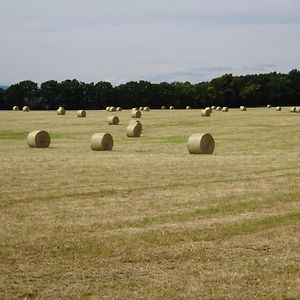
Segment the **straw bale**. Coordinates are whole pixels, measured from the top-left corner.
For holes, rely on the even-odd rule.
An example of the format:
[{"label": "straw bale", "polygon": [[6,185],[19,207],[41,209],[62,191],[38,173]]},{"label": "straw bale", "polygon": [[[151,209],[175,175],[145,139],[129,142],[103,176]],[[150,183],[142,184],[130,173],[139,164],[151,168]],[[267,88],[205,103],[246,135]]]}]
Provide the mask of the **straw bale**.
[{"label": "straw bale", "polygon": [[119,123],[119,117],[115,115],[111,116],[109,116],[107,120],[108,124],[111,125],[118,125]]},{"label": "straw bale", "polygon": [[43,130],[36,130],[31,132],[30,132],[27,137],[27,143],[29,147],[38,148],[47,148],[50,144],[51,140],[49,135],[48,132],[47,132]]},{"label": "straw bale", "polygon": [[91,137],[91,149],[94,151],[111,151],[113,147],[113,139],[110,133],[94,133]]},{"label": "straw bale", "polygon": [[214,150],[215,146],[214,140],[212,136],[210,134],[206,133],[200,133],[198,134],[194,134],[189,137],[187,145],[188,150],[190,154],[212,154]]}]

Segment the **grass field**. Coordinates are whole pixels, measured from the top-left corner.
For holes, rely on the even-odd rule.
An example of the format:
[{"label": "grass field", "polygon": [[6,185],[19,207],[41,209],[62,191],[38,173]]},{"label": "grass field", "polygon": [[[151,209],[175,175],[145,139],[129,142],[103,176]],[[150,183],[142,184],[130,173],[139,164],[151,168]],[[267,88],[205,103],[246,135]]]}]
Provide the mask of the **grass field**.
[{"label": "grass field", "polygon": [[[233,108],[227,113],[214,111],[210,118],[200,118],[201,110],[153,110],[142,114],[143,132],[141,138],[126,138],[124,131],[130,117],[130,110],[118,112],[121,124],[117,126],[108,126],[105,121],[111,113],[104,111],[87,111],[87,118],[77,118],[75,111],[67,111],[66,116],[57,116],[55,111],[29,112],[0,111],[0,299],[183,299],[300,299],[300,114],[290,113],[288,107],[277,113],[275,109],[257,108],[242,112]],[[214,137],[216,146],[213,155],[189,155],[185,145],[190,134],[208,131]],[[26,134],[35,129],[46,129],[53,139],[48,149],[30,149],[26,143]],[[107,152],[90,151],[90,136],[96,132],[110,132],[114,139],[114,150]]]}]

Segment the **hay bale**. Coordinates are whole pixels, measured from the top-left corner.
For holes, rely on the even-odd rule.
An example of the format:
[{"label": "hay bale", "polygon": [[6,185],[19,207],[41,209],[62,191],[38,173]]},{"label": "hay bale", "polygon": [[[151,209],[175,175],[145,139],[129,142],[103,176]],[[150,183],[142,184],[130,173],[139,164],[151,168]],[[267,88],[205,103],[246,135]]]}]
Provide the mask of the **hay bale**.
[{"label": "hay bale", "polygon": [[213,137],[210,134],[206,133],[202,133],[198,134],[194,134],[189,137],[187,145],[187,148],[190,154],[212,154],[214,150],[215,145]]},{"label": "hay bale", "polygon": [[113,147],[113,139],[110,133],[94,133],[91,137],[91,149],[94,151],[111,151]]},{"label": "hay bale", "polygon": [[290,112],[296,112],[296,107],[291,107],[290,110]]},{"label": "hay bale", "polygon": [[140,110],[136,107],[135,107],[130,110],[132,111],[136,111]]},{"label": "hay bale", "polygon": [[222,110],[222,112],[228,112],[229,111],[228,107],[223,107]]},{"label": "hay bale", "polygon": [[142,131],[142,127],[141,123],[137,123],[137,122],[135,123],[131,123],[127,126],[126,131],[127,138],[128,137],[140,137]]},{"label": "hay bale", "polygon": [[216,108],[217,111],[221,111],[223,109],[219,106],[217,107]]},{"label": "hay bale", "polygon": [[108,124],[111,125],[118,125],[119,123],[119,117],[115,115],[111,116],[109,116],[107,120]]},{"label": "hay bale", "polygon": [[25,106],[22,108],[23,112],[29,112],[30,111],[30,107],[29,106]]},{"label": "hay bale", "polygon": [[86,111],[84,110],[78,110],[77,113],[77,117],[86,117]]},{"label": "hay bale", "polygon": [[27,143],[29,147],[38,148],[47,148],[50,144],[51,140],[49,135],[48,132],[47,132],[43,130],[36,130],[31,132],[30,132],[27,137]]},{"label": "hay bale", "polygon": [[202,109],[201,112],[201,116],[204,117],[210,117],[211,113],[211,110],[206,108],[207,109]]},{"label": "hay bale", "polygon": [[300,107],[296,107],[295,111],[296,113],[300,113]]},{"label": "hay bale", "polygon": [[144,109],[142,110],[146,111],[150,111],[150,107],[148,106],[142,108]]},{"label": "hay bale", "polygon": [[246,111],[246,107],[244,106],[240,106],[240,110],[242,111]]},{"label": "hay bale", "polygon": [[276,109],[276,111],[281,111],[283,109],[279,106],[277,106]]},{"label": "hay bale", "polygon": [[170,106],[169,109],[172,110],[174,109],[174,106]]},{"label": "hay bale", "polygon": [[122,108],[121,107],[117,107],[116,110],[117,111],[122,111]]},{"label": "hay bale", "polygon": [[57,115],[65,115],[65,109],[63,107],[59,107],[57,110]]},{"label": "hay bale", "polygon": [[142,111],[143,109],[143,107],[139,107],[139,110]]},{"label": "hay bale", "polygon": [[17,106],[13,106],[12,110],[15,111],[19,111],[19,107]]},{"label": "hay bale", "polygon": [[216,106],[211,106],[212,110],[216,110]]},{"label": "hay bale", "polygon": [[273,107],[269,104],[265,107],[269,108]]},{"label": "hay bale", "polygon": [[108,105],[105,110],[108,111],[110,110],[110,107]]},{"label": "hay bale", "polygon": [[161,109],[166,109],[166,107],[164,106],[162,106]]},{"label": "hay bale", "polygon": [[141,111],[137,110],[135,110],[131,112],[132,119],[133,118],[141,118]]},{"label": "hay bale", "polygon": [[186,110],[190,110],[192,108],[190,106],[186,106]]},{"label": "hay bale", "polygon": [[116,107],[112,106],[109,108],[110,113],[111,112],[115,112],[116,111]]}]

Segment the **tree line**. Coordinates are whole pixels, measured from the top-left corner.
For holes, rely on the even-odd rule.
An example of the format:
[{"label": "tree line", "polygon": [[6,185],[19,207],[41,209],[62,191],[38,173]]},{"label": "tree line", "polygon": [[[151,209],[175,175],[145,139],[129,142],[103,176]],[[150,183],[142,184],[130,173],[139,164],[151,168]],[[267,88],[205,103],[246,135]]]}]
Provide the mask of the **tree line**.
[{"label": "tree line", "polygon": [[114,87],[110,82],[87,83],[81,82],[75,79],[58,82],[54,80],[43,82],[40,86],[35,82],[27,80],[12,85],[6,89],[0,89],[0,109],[11,109],[13,105],[21,106],[28,105],[33,109],[52,110],[62,106],[68,109],[102,109],[108,106],[120,106],[124,108],[147,106],[158,108],[172,105],[176,108],[183,108],[188,105],[194,108],[201,108],[214,105],[219,106],[238,107],[242,105],[249,107],[265,106],[270,103],[275,106],[295,106],[300,104],[300,71],[295,69],[286,74],[274,72],[266,74],[258,74],[242,76],[234,76],[230,74],[225,74],[208,82],[202,82],[194,84],[189,82],[153,83],[146,81],[131,81]]}]

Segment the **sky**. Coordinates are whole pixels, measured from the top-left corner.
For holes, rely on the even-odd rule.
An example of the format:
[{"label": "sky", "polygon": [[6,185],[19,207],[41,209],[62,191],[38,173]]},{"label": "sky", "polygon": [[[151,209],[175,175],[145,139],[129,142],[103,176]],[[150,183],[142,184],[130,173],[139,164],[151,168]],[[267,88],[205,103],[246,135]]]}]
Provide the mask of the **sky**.
[{"label": "sky", "polygon": [[155,82],[189,81],[193,83],[210,80],[225,73],[237,75],[274,72],[288,72],[293,69],[300,69],[300,0],[141,0],[0,0],[0,85],[7,85],[26,80],[32,80],[38,83],[53,79],[59,81],[75,78],[85,82],[109,81],[115,85],[130,81],[147,80]]}]

